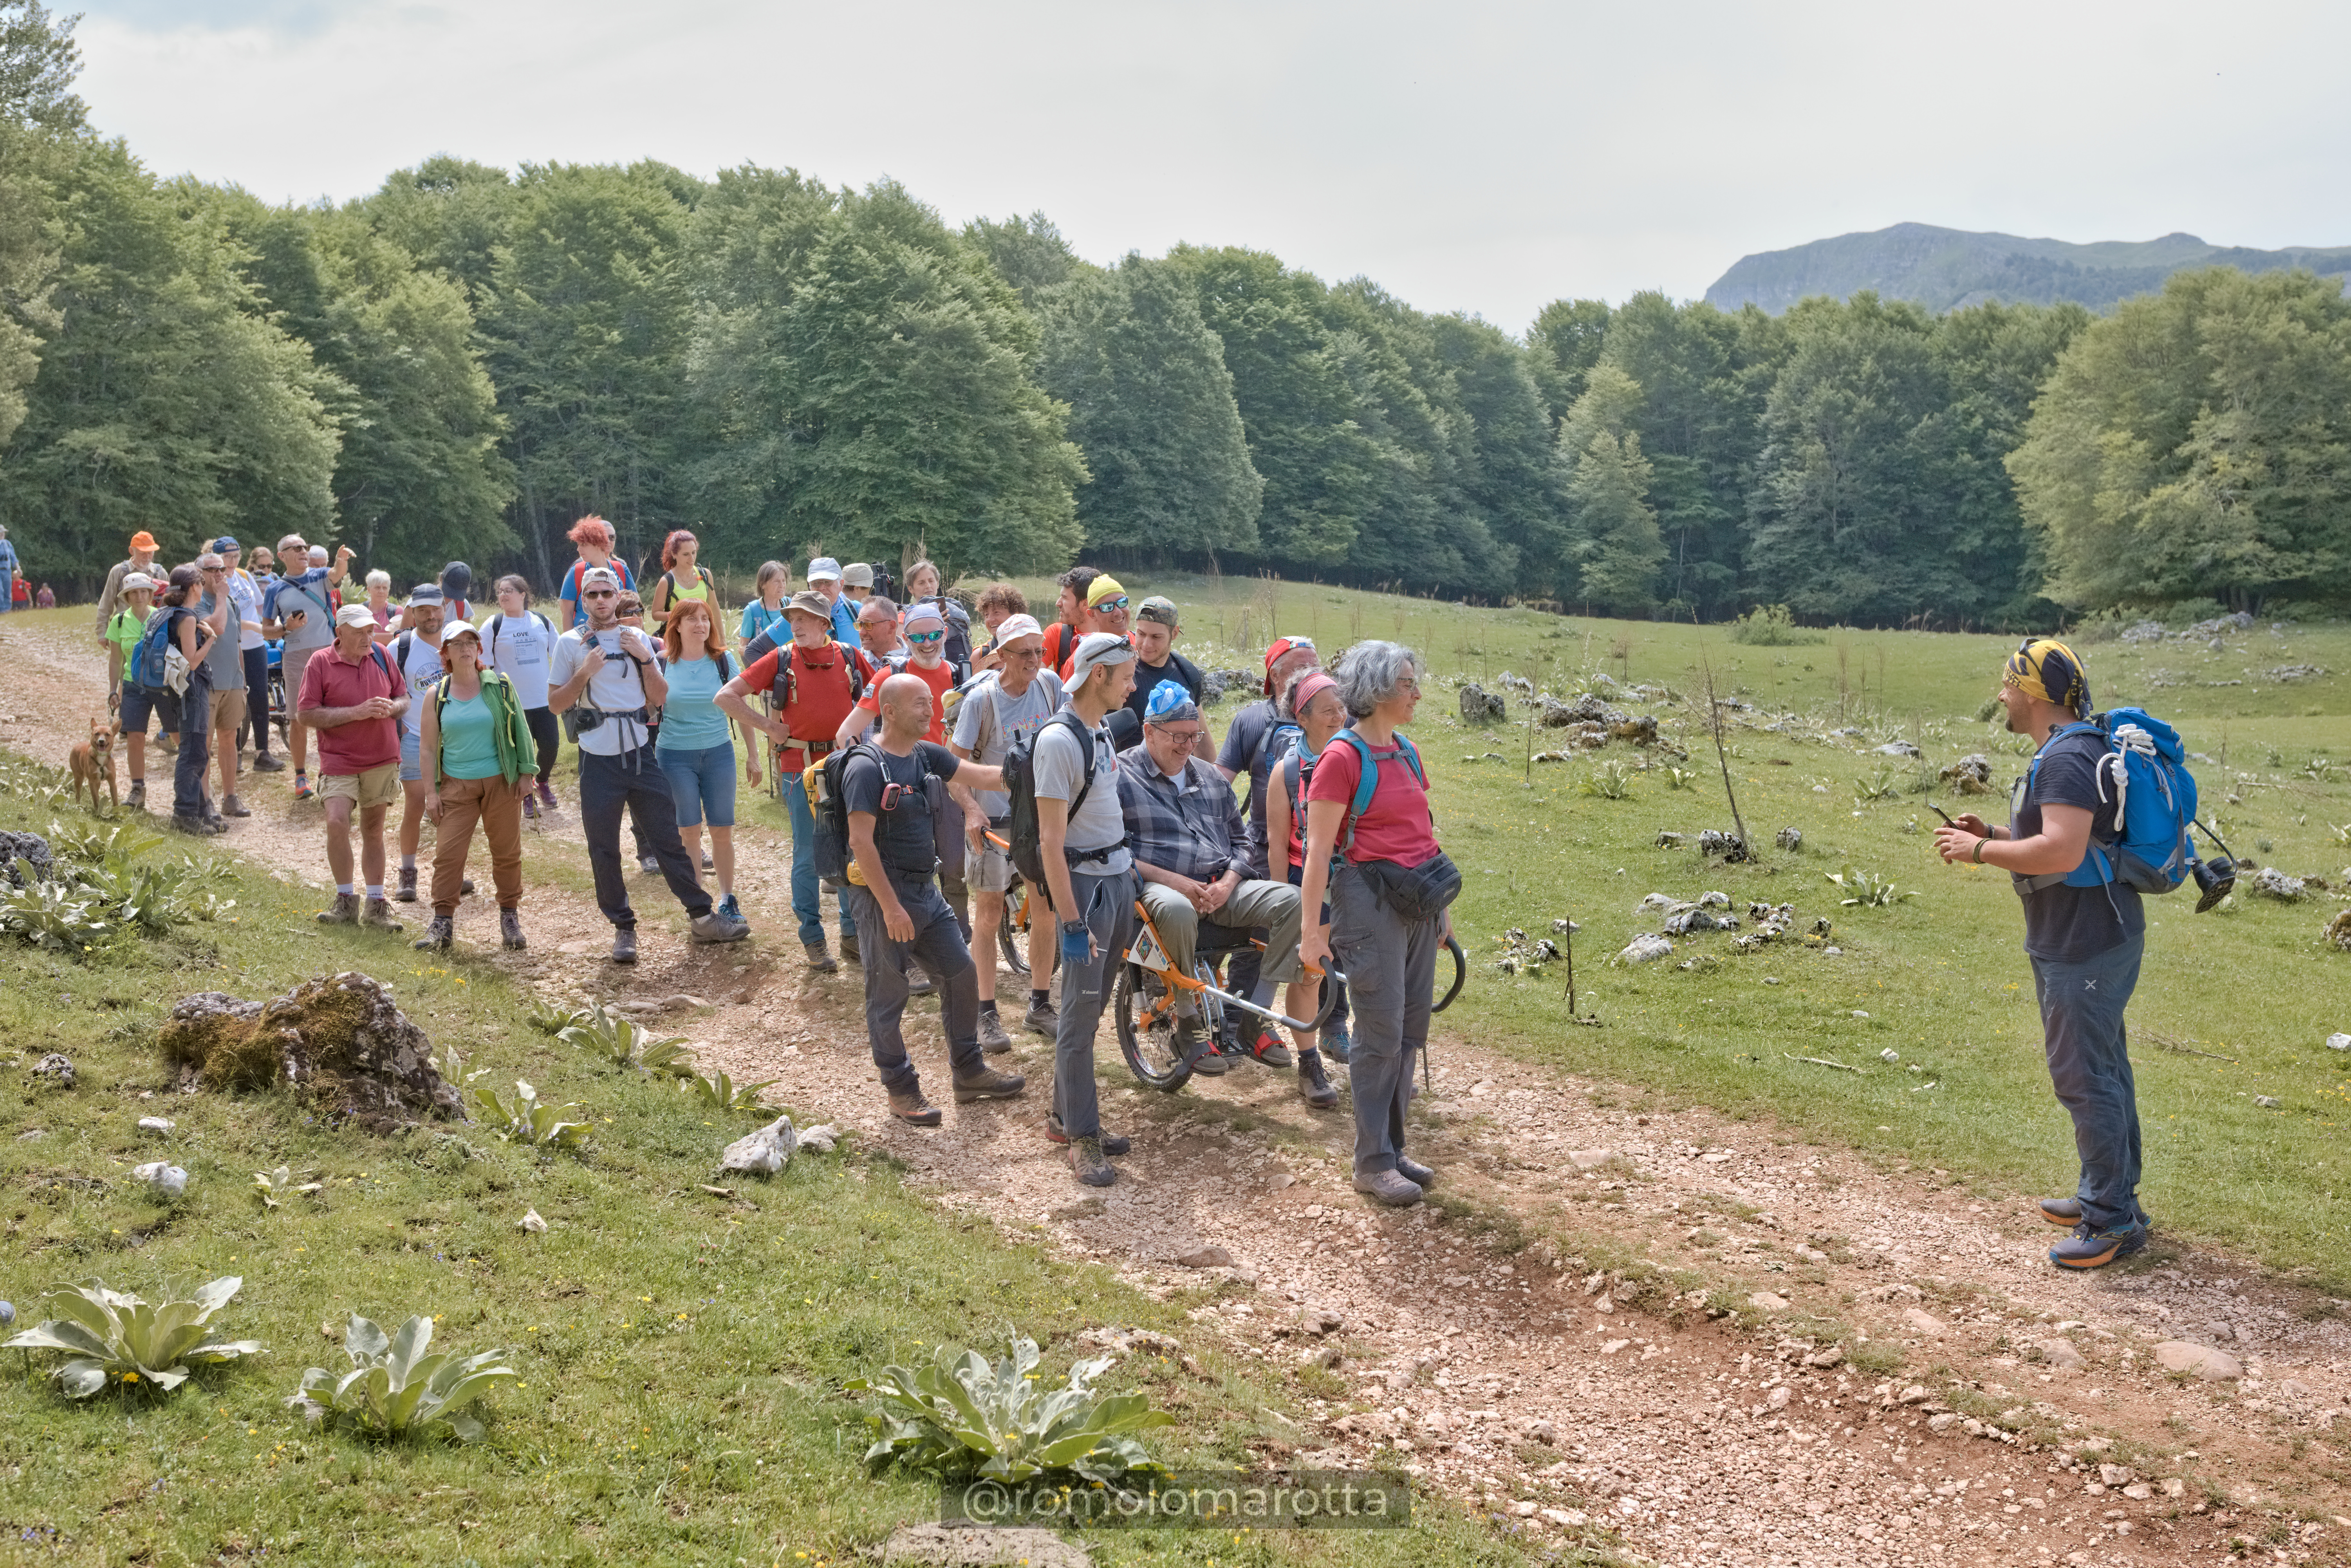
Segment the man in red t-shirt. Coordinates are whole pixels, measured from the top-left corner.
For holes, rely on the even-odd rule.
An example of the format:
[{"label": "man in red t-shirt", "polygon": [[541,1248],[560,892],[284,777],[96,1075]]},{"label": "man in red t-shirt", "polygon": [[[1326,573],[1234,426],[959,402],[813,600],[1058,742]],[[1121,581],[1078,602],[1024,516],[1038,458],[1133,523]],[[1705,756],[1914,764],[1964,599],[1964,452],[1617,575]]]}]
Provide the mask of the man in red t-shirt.
[{"label": "man in red t-shirt", "polygon": [[[297,721],[318,735],[320,768],[319,794],[326,800],[328,859],[337,884],[335,906],[318,916],[324,924],[360,924],[393,932],[402,929],[389,909],[384,888],[386,856],[384,828],[388,806],[400,797],[400,721],[411,701],[402,674],[374,639],[375,621],[368,605],[343,605],[336,613],[334,644],[307,663],[295,703]],[[350,831],[355,811],[360,821],[366,894],[363,913],[354,883]]]},{"label": "man in red t-shirt", "polygon": [[[872,664],[862,652],[832,641],[831,607],[821,594],[803,590],[783,606],[793,641],[757,660],[718,690],[713,701],[746,730],[768,735],[774,744],[777,773],[792,822],[791,895],[810,967],[824,974],[837,971],[838,964],[826,948],[813,845],[815,825],[803,782],[805,769],[829,753],[859,697],[877,683]],[[860,955],[849,906],[839,908],[841,946],[852,960]],[[775,695],[774,717],[758,713],[747,700],[753,692]]]}]

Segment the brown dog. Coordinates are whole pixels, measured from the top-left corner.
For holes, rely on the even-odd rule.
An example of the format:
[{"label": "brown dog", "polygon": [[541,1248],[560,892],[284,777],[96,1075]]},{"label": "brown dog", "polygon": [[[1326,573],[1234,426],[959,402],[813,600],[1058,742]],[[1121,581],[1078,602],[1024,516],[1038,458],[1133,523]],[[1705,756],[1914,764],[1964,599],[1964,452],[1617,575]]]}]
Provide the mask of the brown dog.
[{"label": "brown dog", "polygon": [[117,728],[103,718],[92,718],[90,739],[73,747],[68,759],[74,796],[78,802],[82,787],[87,782],[93,813],[98,809],[97,787],[102,772],[114,810],[121,810],[111,749]]}]

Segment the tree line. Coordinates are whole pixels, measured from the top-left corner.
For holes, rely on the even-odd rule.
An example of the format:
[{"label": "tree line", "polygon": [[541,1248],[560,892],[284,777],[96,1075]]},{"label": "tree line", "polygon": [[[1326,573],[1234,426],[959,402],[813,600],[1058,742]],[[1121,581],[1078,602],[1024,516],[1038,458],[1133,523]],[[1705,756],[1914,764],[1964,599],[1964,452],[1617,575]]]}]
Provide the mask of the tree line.
[{"label": "tree line", "polygon": [[2199,271],[2098,319],[2076,306],[1980,306],[1939,315],[1870,295],[1732,313],[1655,294],[1554,302],[1519,337],[1473,317],[1422,313],[1363,278],[1331,285],[1258,250],[1186,246],[1102,267],[1078,258],[1043,214],[956,227],[894,183],[856,191],[748,164],[705,180],[661,164],[492,166],[436,157],[344,205],[273,206],[237,188],[159,178],[86,124],[69,28],[27,0],[0,3],[0,517],[36,570],[62,585],[92,586],[140,527],[176,542],[221,532],[340,539],[407,581],[456,558],[552,581],[579,515],[611,518],[632,558],[686,526],[721,567],[806,551],[894,561],[919,547],[956,573],[1050,572],[1075,559],[1221,567],[1446,595],[1711,621],[1780,603],[1803,621],[2000,627],[2177,598],[2338,602],[2351,596],[2351,306],[2310,274]]}]

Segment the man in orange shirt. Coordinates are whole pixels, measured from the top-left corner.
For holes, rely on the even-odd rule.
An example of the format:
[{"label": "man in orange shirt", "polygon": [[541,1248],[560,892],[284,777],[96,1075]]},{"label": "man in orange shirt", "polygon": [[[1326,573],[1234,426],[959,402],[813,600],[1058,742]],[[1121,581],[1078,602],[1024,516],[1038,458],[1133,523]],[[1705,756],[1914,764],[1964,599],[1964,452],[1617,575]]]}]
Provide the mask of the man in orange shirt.
[{"label": "man in orange shirt", "polygon": [[[814,858],[815,826],[802,776],[808,767],[829,753],[860,698],[877,684],[874,665],[861,650],[833,641],[831,607],[820,593],[805,590],[786,601],[785,612],[792,632],[791,643],[763,655],[720,688],[714,704],[749,732],[766,733],[776,744],[776,765],[792,824],[791,895],[809,966],[821,973],[836,972],[839,965],[827,949]],[[848,906],[839,908],[841,948],[852,960],[859,956],[858,940]],[[747,699],[754,692],[775,694],[774,716],[757,713]]]}]

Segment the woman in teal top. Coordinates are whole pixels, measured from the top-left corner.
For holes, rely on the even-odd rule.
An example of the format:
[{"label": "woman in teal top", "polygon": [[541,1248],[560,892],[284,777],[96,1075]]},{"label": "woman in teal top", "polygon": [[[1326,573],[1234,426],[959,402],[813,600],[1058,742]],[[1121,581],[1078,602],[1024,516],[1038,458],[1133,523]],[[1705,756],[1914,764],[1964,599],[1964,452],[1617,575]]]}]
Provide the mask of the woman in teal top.
[{"label": "woman in teal top", "polygon": [[[680,834],[690,852],[698,852],[701,828],[707,817],[712,848],[698,857],[703,869],[716,871],[721,912],[738,920],[742,916],[732,888],[734,867],[731,837],[736,804],[736,764],[732,723],[712,700],[721,686],[733,678],[737,667],[725,649],[714,610],[705,601],[682,600],[673,609],[664,635],[668,688],[656,745],[656,756],[671,784]],[[759,747],[747,739],[745,750],[749,782],[755,787],[760,782]]]},{"label": "woman in teal top", "polygon": [[504,948],[519,951],[527,946],[517,918],[521,892],[521,814],[524,791],[538,765],[533,740],[510,679],[481,664],[482,638],[476,627],[458,620],[444,630],[438,653],[445,675],[423,699],[419,753],[426,784],[425,810],[437,828],[432,885],[434,915],[417,948],[447,949],[454,940],[454,922],[474,828],[478,821],[490,848]]},{"label": "woman in teal top", "polygon": [[776,645],[790,642],[790,631],[782,602],[789,582],[788,570],[778,561],[769,560],[759,567],[756,579],[757,598],[744,607],[738,630],[737,650],[740,653],[752,641],[772,631]]}]

